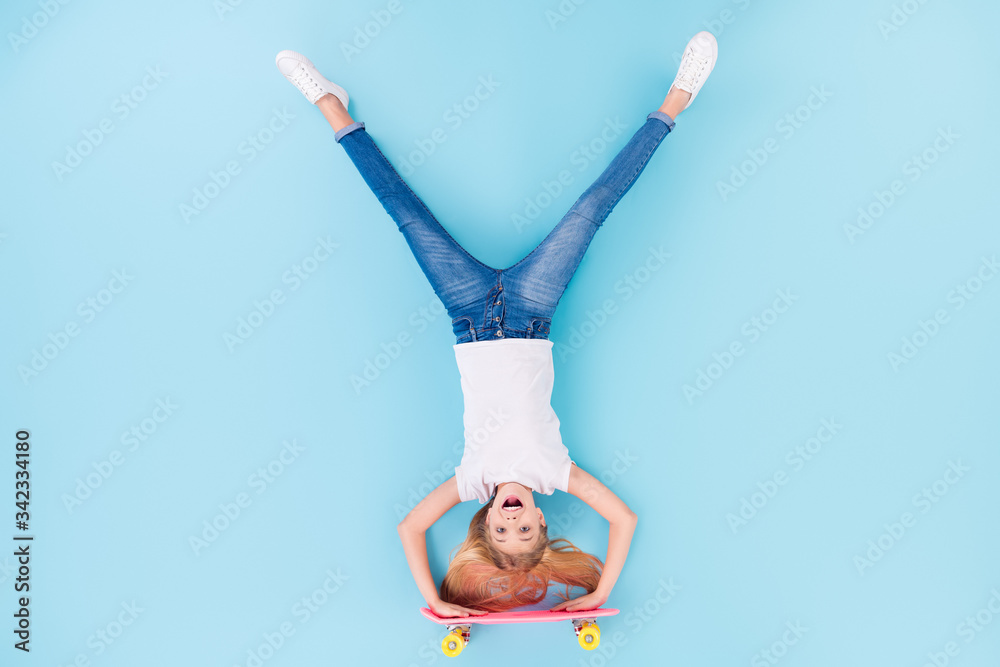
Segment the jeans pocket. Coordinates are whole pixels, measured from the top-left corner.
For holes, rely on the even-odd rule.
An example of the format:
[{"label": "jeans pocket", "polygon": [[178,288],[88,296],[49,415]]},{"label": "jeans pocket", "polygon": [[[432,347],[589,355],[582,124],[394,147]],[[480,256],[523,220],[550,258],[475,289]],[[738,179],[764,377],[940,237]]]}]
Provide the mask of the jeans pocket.
[{"label": "jeans pocket", "polygon": [[459,316],[452,320],[453,333],[458,338],[457,343],[470,342],[475,340],[475,335],[472,318],[468,316]]},{"label": "jeans pocket", "polygon": [[550,331],[551,318],[536,317],[530,319],[526,337],[529,338],[538,338],[547,339]]}]

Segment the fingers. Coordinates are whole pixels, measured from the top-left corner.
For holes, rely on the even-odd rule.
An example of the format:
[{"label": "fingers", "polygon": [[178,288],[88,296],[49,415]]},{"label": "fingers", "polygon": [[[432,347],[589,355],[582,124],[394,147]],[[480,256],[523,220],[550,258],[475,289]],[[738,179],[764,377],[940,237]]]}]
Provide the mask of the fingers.
[{"label": "fingers", "polygon": [[479,616],[487,614],[487,612],[470,608],[458,607],[457,606],[453,608],[456,616],[467,617],[471,615]]},{"label": "fingers", "polygon": [[449,618],[463,616],[468,616],[467,610],[454,606],[448,606],[434,612],[440,617],[445,618]]},{"label": "fingers", "polygon": [[575,611],[580,608],[582,599],[578,598],[579,599],[566,600],[553,607],[551,611]]}]

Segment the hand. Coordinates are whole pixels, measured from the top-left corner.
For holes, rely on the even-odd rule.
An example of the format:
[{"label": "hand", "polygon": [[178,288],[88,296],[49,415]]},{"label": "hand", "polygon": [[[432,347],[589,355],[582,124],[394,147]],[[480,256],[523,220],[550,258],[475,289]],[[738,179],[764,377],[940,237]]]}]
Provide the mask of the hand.
[{"label": "hand", "polygon": [[444,602],[439,599],[428,604],[429,608],[438,616],[443,618],[454,617],[466,617],[470,615],[484,615],[488,612],[468,608]]},{"label": "hand", "polygon": [[607,601],[608,596],[595,592],[574,599],[565,601],[552,608],[551,611],[570,611],[589,610],[598,608]]}]

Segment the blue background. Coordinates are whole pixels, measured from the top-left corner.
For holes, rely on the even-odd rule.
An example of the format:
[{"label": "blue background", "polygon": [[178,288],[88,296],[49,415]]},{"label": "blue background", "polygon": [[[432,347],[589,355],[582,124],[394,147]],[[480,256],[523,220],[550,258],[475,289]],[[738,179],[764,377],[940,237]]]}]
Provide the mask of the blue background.
[{"label": "blue background", "polygon": [[[1000,282],[986,263],[1000,250],[996,216],[997,5],[985,2],[583,2],[473,3],[361,2],[75,2],[45,5],[19,0],[4,4],[2,176],[5,212],[0,228],[4,324],[2,533],[13,535],[14,432],[31,431],[32,652],[24,656],[4,629],[3,665],[248,665],[282,624],[294,630],[262,665],[439,665],[441,628],[426,622],[394,528],[402,513],[459,459],[462,403],[449,323],[405,243],[316,110],[277,73],[273,57],[282,48],[301,51],[351,94],[351,110],[397,166],[437,127],[447,136],[406,179],[459,242],[489,266],[510,266],[534,247],[662,100],[688,37],[706,28],[718,35],[721,58],[707,85],[599,233],[560,305],[551,338],[556,343],[555,409],[574,460],[609,484],[641,517],[627,565],[608,603],[623,613],[603,622],[603,646],[591,655],[576,647],[568,626],[478,627],[460,660],[473,666],[513,659],[523,664],[902,665],[995,666],[1000,656],[997,393]],[[571,497],[541,498],[548,520],[582,548],[605,556],[607,524],[591,511],[571,515]],[[476,506],[457,506],[429,532],[432,566],[438,581]],[[513,222],[563,169],[574,181],[527,226]],[[296,290],[282,276],[312,254],[320,237],[339,246]],[[197,216],[180,213],[230,160],[240,169]],[[445,112],[474,94],[482,76],[499,84],[458,127],[445,121]],[[275,288],[284,300],[239,344],[225,342]],[[53,167],[103,122],[112,130],[68,173]],[[8,626],[15,607],[13,557],[0,556],[0,608]],[[858,234],[858,208],[876,211],[896,180],[899,195]],[[819,434],[827,440],[807,462],[787,455]],[[197,550],[190,541],[214,521],[226,528]],[[627,126],[608,145],[596,141],[610,118]],[[665,266],[646,271],[651,246],[672,254]],[[383,366],[369,385],[351,384],[369,362]],[[784,313],[768,312],[781,289],[795,298]],[[232,521],[222,515],[243,492],[250,501]],[[122,434],[145,425],[147,438],[132,449]],[[373,36],[352,54],[344,51],[367,26]],[[321,592],[330,570],[342,579],[335,593]],[[269,465],[281,472],[262,485],[254,474]],[[275,465],[287,440],[303,449]],[[631,275],[642,288],[629,294],[619,283]],[[306,618],[301,599],[324,600]],[[86,299],[105,299],[101,311],[88,314]],[[609,299],[615,312],[588,325]]]}]

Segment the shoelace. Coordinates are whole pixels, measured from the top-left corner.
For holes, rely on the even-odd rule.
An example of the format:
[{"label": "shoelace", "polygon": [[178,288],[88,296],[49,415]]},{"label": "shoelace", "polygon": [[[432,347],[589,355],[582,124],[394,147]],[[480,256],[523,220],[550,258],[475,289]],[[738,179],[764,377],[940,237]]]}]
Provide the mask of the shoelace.
[{"label": "shoelace", "polygon": [[676,82],[690,88],[695,87],[703,72],[706,68],[710,60],[707,56],[699,58],[694,56],[693,52],[688,52],[682,60],[687,61],[682,67]]},{"label": "shoelace", "polygon": [[308,71],[304,67],[300,67],[292,76],[294,83],[305,92],[311,94],[320,89],[320,84],[312,78]]}]

